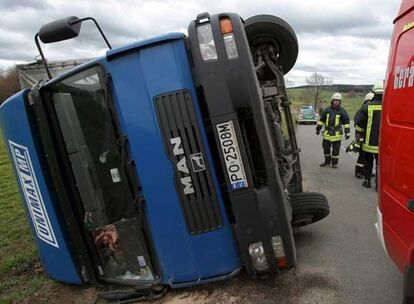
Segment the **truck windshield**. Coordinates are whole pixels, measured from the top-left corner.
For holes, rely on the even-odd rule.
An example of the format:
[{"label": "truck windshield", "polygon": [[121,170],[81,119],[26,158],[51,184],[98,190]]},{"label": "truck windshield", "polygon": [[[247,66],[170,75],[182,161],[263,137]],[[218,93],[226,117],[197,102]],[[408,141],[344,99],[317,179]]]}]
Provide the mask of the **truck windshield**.
[{"label": "truck windshield", "polygon": [[83,207],[81,211],[83,224],[93,238],[102,266],[99,270],[104,277],[132,280],[152,280],[152,273],[139,219],[134,201],[134,197],[128,182],[124,168],[122,140],[115,134],[114,126],[108,106],[111,101],[106,95],[105,80],[105,73],[101,67],[95,66],[63,80],[53,85],[51,89],[53,105],[73,174]]}]

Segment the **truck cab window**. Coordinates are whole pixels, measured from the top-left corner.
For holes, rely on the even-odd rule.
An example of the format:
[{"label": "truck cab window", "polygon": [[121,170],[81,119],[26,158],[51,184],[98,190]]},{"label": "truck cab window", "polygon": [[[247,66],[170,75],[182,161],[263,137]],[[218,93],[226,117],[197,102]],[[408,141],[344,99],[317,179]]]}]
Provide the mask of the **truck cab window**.
[{"label": "truck cab window", "polygon": [[108,100],[105,95],[104,71],[99,67],[93,67],[63,80],[52,86],[52,101],[56,116],[79,194],[83,207],[83,223],[85,227],[91,234],[102,263],[104,275],[112,278],[133,280],[152,279],[151,270],[142,267],[136,262],[137,258],[148,262],[140,263],[147,266],[149,262],[144,244],[136,236],[142,234],[139,223],[133,195],[128,183],[124,169],[121,141],[116,136],[108,106]]}]

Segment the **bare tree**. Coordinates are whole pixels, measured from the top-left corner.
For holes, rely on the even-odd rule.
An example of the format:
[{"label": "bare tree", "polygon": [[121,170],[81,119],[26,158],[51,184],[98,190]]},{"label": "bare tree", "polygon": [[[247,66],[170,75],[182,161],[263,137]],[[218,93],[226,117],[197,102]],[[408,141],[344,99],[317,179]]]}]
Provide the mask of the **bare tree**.
[{"label": "bare tree", "polygon": [[285,84],[287,88],[289,88],[294,87],[295,83],[294,81],[289,78],[285,78]]},{"label": "bare tree", "polygon": [[307,84],[311,87],[311,91],[310,89],[309,92],[312,96],[312,97],[314,104],[314,108],[316,109],[318,108],[318,104],[321,100],[320,96],[321,94],[321,86],[325,85],[328,83],[323,75],[316,72],[314,72],[305,80]]},{"label": "bare tree", "polygon": [[20,90],[18,78],[17,71],[15,68],[11,68],[0,76],[0,104],[4,101],[9,97],[15,93]]}]

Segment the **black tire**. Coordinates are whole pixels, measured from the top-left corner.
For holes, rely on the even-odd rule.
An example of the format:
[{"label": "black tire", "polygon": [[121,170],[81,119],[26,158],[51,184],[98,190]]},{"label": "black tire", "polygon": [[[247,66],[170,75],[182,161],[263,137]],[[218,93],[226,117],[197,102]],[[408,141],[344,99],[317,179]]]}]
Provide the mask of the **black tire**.
[{"label": "black tire", "polygon": [[299,227],[311,224],[319,221],[329,215],[330,210],[329,205],[327,199],[324,195],[320,193],[310,192],[303,192],[301,193],[291,193],[289,197],[292,208],[292,223],[291,221],[293,227]]},{"label": "black tire", "polygon": [[278,64],[282,66],[284,74],[288,73],[292,68],[297,60],[298,52],[298,43],[296,35],[291,26],[281,18],[271,15],[256,15],[245,20],[245,30],[252,52],[260,45],[270,43],[274,45],[278,50]]}]

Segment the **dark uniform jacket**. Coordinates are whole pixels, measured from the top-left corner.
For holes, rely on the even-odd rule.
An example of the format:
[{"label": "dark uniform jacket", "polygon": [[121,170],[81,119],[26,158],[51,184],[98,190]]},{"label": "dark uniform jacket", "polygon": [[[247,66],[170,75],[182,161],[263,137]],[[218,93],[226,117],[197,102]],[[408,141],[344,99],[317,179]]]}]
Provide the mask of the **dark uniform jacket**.
[{"label": "dark uniform jacket", "polygon": [[359,112],[356,123],[355,130],[364,140],[363,141],[362,149],[366,152],[373,153],[378,153],[379,139],[381,121],[382,101],[374,98],[372,101],[367,103],[363,105]]},{"label": "dark uniform jacket", "polygon": [[358,120],[358,115],[359,117],[360,112],[364,106],[366,104],[370,101],[369,100],[365,100],[361,106],[356,112],[354,116],[354,123],[355,125]]},{"label": "dark uniform jacket", "polygon": [[324,110],[320,116],[320,120],[318,122],[316,130],[319,131],[324,127],[323,137],[324,139],[332,142],[335,141],[340,141],[344,130],[347,135],[350,131],[350,120],[348,114],[344,108],[340,107],[336,108],[331,106]]}]

